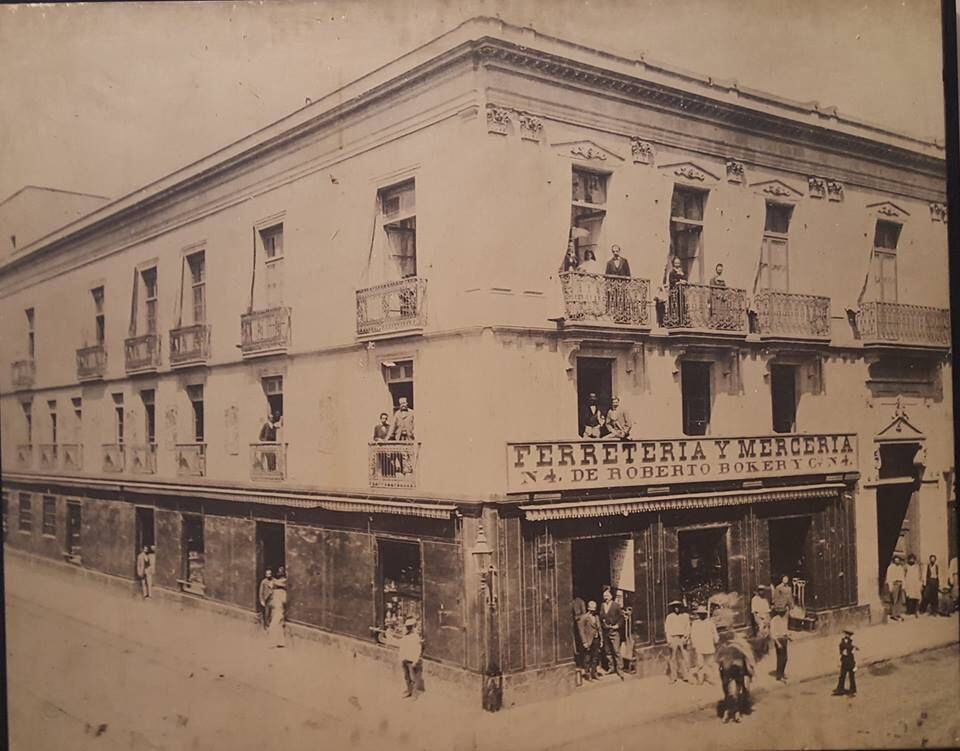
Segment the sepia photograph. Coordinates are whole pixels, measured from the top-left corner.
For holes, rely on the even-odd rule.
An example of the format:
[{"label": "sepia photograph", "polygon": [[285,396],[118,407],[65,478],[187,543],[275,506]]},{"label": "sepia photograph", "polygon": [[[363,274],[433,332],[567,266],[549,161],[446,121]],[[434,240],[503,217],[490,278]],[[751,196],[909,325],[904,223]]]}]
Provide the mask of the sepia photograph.
[{"label": "sepia photograph", "polygon": [[0,463],[6,746],[14,751],[477,751],[863,749],[960,747],[960,666],[953,349],[948,211],[958,170],[956,8],[947,0],[286,0],[0,5]]}]

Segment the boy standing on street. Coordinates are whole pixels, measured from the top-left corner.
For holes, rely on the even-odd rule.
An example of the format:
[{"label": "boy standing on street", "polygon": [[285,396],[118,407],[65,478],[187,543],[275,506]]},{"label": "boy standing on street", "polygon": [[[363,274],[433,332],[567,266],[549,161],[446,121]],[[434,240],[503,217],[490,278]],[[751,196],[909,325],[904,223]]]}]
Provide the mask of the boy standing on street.
[{"label": "boy standing on street", "polygon": [[[856,664],[854,652],[858,649],[853,643],[852,637],[854,633],[850,630],[843,630],[844,635],[839,644],[840,664],[840,673],[837,687],[833,693],[834,697],[844,695],[855,696],[857,691],[855,678]],[[845,687],[846,677],[849,675],[850,681],[850,688],[848,692]]]}]

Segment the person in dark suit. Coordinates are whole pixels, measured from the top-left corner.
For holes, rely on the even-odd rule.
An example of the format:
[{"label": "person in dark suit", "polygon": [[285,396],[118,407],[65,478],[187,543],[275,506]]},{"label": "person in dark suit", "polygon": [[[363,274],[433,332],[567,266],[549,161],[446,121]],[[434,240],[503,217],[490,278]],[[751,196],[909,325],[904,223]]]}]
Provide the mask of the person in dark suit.
[{"label": "person in dark suit", "polygon": [[588,396],[587,404],[583,411],[581,418],[583,429],[582,438],[600,439],[606,431],[605,426],[605,417],[603,411],[598,403],[597,395],[591,392]]},{"label": "person in dark suit", "polygon": [[[840,673],[837,686],[833,693],[834,696],[846,695],[855,696],[857,692],[855,677],[856,667],[856,662],[854,653],[858,648],[854,645],[852,640],[853,632],[849,630],[843,630],[844,635],[839,643],[840,665]],[[846,679],[849,675],[850,683],[849,692],[846,688]]]},{"label": "person in dark suit", "polygon": [[580,616],[578,623],[578,632],[585,654],[585,680],[597,680],[597,668],[603,641],[601,623],[597,613],[597,602],[590,600],[587,606],[587,612]]},{"label": "person in dark suit", "polygon": [[612,258],[606,263],[605,274],[609,276],[615,276],[630,277],[631,273],[629,264],[626,258],[622,257],[620,245],[612,245],[611,250]]},{"label": "person in dark suit", "polygon": [[624,678],[621,668],[620,643],[621,643],[620,631],[623,618],[623,612],[619,603],[614,600],[611,587],[605,586],[603,590],[603,602],[600,615],[603,628],[603,647],[608,659],[609,665],[622,681]]}]

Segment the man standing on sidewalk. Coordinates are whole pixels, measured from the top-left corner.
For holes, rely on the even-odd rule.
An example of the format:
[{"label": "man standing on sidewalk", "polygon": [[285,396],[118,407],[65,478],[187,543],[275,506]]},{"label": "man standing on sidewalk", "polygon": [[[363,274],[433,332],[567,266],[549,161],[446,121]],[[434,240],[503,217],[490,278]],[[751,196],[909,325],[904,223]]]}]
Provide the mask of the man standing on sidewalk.
[{"label": "man standing on sidewalk", "polygon": [[763,585],[759,585],[751,602],[751,610],[753,618],[753,636],[764,636],[769,625],[770,611],[770,604],[766,596],[765,591],[767,588]]},{"label": "man standing on sidewalk", "polygon": [[425,690],[422,673],[422,639],[416,630],[417,620],[410,616],[405,622],[405,634],[400,638],[399,653],[406,690],[402,696],[415,698]]},{"label": "man standing on sidewalk", "polygon": [[893,559],[887,569],[886,576],[886,582],[889,593],[890,603],[890,614],[891,620],[902,621],[902,611],[905,600],[905,597],[902,586],[905,575],[905,570],[901,559],[898,555],[894,555]]},{"label": "man standing on sidewalk", "polygon": [[152,577],[152,571],[150,550],[149,546],[144,545],[142,549],[138,554],[136,558],[136,576],[140,581],[142,594],[144,599],[149,598],[151,593]]},{"label": "man standing on sidewalk", "polygon": [[597,680],[597,670],[602,642],[602,629],[600,621],[597,615],[597,602],[590,600],[587,606],[587,612],[580,616],[578,623],[578,630],[585,655],[585,680]]},{"label": "man standing on sidewalk", "polygon": [[272,570],[268,568],[265,572],[264,577],[259,584],[258,593],[258,600],[260,607],[263,628],[266,630],[270,623],[270,599],[274,584]]},{"label": "man standing on sidewalk", "polygon": [[794,597],[789,575],[783,575],[780,583],[774,590],[772,600],[772,611],[788,611],[795,606]]},{"label": "man standing on sidewalk", "polygon": [[621,658],[620,651],[620,629],[623,618],[622,608],[613,598],[611,586],[603,586],[603,603],[601,609],[601,618],[603,629],[603,646],[608,658],[609,664],[620,679],[624,680],[620,665]]},{"label": "man standing on sidewalk", "polygon": [[939,599],[940,579],[939,566],[936,555],[930,555],[925,571],[923,598],[920,608],[923,611],[935,616],[939,615]]},{"label": "man standing on sidewalk", "polygon": [[687,646],[690,630],[690,619],[686,613],[681,613],[682,603],[676,600],[669,602],[670,611],[665,620],[665,632],[670,652],[668,667],[671,683],[675,683],[679,678],[688,683]]},{"label": "man standing on sidewalk", "polygon": [[706,606],[699,606],[696,610],[697,619],[690,624],[690,635],[691,645],[695,651],[696,661],[695,675],[698,684],[708,683],[713,684],[712,676],[716,674],[715,652],[719,637],[713,620],[708,617],[708,612]]},{"label": "man standing on sidewalk", "polygon": [[790,637],[788,629],[788,614],[784,611],[777,611],[772,619],[770,623],[770,637],[772,640],[775,648],[777,661],[776,670],[776,677],[778,681],[786,682],[785,670],[788,657],[788,652],[787,648]]}]

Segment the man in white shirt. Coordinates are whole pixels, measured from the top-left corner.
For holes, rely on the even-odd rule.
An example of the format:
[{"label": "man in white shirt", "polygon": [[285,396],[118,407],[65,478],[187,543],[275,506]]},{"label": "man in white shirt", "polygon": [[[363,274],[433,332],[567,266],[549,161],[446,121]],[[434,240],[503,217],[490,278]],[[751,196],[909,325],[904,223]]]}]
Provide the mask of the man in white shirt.
[{"label": "man in white shirt", "polygon": [[763,584],[757,587],[756,592],[751,601],[751,610],[753,618],[754,628],[753,636],[760,636],[761,632],[765,632],[769,624],[770,610],[770,605],[765,593],[766,588]]},{"label": "man in white shirt", "polygon": [[671,610],[665,620],[665,632],[670,652],[668,667],[670,675],[670,682],[675,683],[678,677],[688,683],[687,647],[690,630],[690,620],[688,614],[681,613],[682,603],[675,600],[667,604]]},{"label": "man in white shirt", "polygon": [[716,674],[715,651],[719,639],[715,624],[708,616],[708,609],[700,605],[696,610],[697,619],[690,624],[690,641],[695,653],[696,661],[695,674],[698,684],[708,683],[713,684],[712,676]]},{"label": "man in white shirt", "polygon": [[776,677],[778,681],[786,682],[785,671],[787,660],[787,645],[790,638],[788,628],[788,614],[783,611],[778,611],[771,620],[770,625],[770,636],[773,642],[776,652],[777,663],[776,668]]},{"label": "man in white shirt", "polygon": [[902,611],[905,601],[905,596],[903,590],[903,583],[905,575],[905,569],[899,555],[894,555],[892,561],[887,569],[885,579],[889,594],[890,602],[890,614],[891,620],[898,621],[902,621]]},{"label": "man in white shirt", "polygon": [[417,622],[415,618],[410,617],[405,620],[405,634],[399,639],[399,653],[406,689],[403,697],[417,698],[418,692],[425,691],[422,674],[422,640],[416,629]]}]

